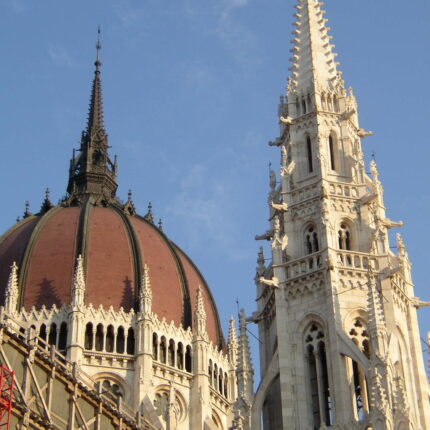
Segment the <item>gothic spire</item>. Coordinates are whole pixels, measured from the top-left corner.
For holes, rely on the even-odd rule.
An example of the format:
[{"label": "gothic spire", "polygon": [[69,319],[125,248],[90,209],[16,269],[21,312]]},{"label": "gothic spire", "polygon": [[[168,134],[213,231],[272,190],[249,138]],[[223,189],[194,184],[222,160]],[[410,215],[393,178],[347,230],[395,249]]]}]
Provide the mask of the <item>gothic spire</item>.
[{"label": "gothic spire", "polygon": [[339,75],[337,71],[337,64],[335,61],[336,54],[331,49],[335,47],[330,42],[332,37],[328,35],[329,27],[326,26],[327,19],[323,17],[325,12],[320,8],[324,3],[314,0],[297,0],[294,26],[292,43],[293,47],[290,52],[292,53],[290,60],[292,64],[289,70],[291,71],[290,85],[297,90],[306,90],[313,84],[317,83],[324,87],[330,86],[336,79]]},{"label": "gothic spire", "polygon": [[96,44],[96,50],[95,73],[93,81],[91,94],[86,133],[90,136],[101,135],[99,136],[106,135],[104,128],[103,115],[103,107],[100,74],[101,63],[99,58],[101,49],[100,34],[100,26],[98,29],[98,36]]},{"label": "gothic spire", "polygon": [[248,336],[246,330],[246,325],[245,310],[241,308],[239,315],[239,340],[238,355],[237,374],[239,391],[239,395],[250,400],[252,399],[253,391],[253,377],[254,373],[253,369]]},{"label": "gothic spire", "polygon": [[18,267],[14,261],[10,269],[11,269],[6,288],[5,297],[5,310],[9,313],[13,314],[17,311],[18,297],[19,293],[18,280]]},{"label": "gothic spire", "polygon": [[108,202],[114,199],[117,187],[116,178],[117,165],[116,164],[116,159],[112,162],[108,153],[108,137],[104,128],[102,94],[100,74],[100,66],[101,68],[100,55],[101,46],[100,39],[100,29],[98,29],[98,36],[96,46],[96,55],[94,76],[92,86],[88,116],[87,126],[82,134],[79,152],[76,156],[74,149],[72,159],[70,164],[69,179],[67,190],[71,198],[70,203],[79,202],[90,196],[94,197],[94,202]]},{"label": "gothic spire", "polygon": [[229,358],[232,363],[236,364],[237,348],[237,338],[235,325],[235,321],[233,316],[231,316],[229,322],[229,327],[228,342],[227,346]]},{"label": "gothic spire", "polygon": [[148,315],[151,313],[152,305],[152,294],[151,283],[149,275],[149,268],[146,263],[143,268],[143,273],[141,281],[140,289],[139,294],[139,309],[141,313]]},{"label": "gothic spire", "polygon": [[72,299],[71,297],[72,306],[78,308],[83,306],[86,287],[85,280],[84,272],[83,261],[82,255],[79,255],[77,259],[73,277],[72,286]]},{"label": "gothic spire", "polygon": [[207,318],[205,309],[204,305],[204,301],[202,293],[202,289],[200,285],[199,286],[197,292],[195,309],[194,312],[194,327],[196,335],[205,336],[206,332],[206,318]]}]

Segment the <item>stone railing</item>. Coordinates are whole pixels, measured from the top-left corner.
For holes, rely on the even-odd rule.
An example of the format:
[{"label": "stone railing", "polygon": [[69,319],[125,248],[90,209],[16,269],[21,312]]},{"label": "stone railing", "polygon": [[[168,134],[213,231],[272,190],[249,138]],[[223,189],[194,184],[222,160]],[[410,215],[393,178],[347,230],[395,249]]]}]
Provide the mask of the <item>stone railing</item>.
[{"label": "stone railing", "polygon": [[328,185],[328,190],[330,195],[343,197],[350,198],[358,198],[359,196],[359,187],[351,184],[343,183],[329,182]]},{"label": "stone railing", "polygon": [[324,265],[324,254],[321,250],[320,252],[313,253],[305,256],[298,259],[292,260],[284,264],[286,271],[286,275],[287,279],[294,278],[321,269]]},{"label": "stone railing", "polygon": [[378,270],[379,268],[378,260],[376,256],[371,256],[370,254],[361,252],[342,250],[336,250],[336,255],[337,259],[336,264],[338,267],[355,269],[362,270],[368,270],[369,265],[369,261],[373,262],[373,266],[375,270]]}]

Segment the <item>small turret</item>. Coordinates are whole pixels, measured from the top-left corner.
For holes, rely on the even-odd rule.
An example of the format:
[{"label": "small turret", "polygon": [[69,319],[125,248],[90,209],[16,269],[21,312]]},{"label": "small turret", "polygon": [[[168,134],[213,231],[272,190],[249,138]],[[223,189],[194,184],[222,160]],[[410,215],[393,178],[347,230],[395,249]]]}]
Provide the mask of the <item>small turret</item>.
[{"label": "small turret", "polygon": [[10,272],[5,294],[5,309],[7,313],[12,314],[17,313],[18,298],[19,294],[18,279],[18,267],[14,261],[11,267],[10,266],[11,271]]}]

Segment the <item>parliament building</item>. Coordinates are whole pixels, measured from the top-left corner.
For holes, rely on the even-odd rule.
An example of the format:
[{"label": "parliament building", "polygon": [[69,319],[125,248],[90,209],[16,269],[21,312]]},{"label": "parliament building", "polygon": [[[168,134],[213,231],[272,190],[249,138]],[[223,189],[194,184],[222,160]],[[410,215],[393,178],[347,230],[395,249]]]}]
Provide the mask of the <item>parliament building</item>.
[{"label": "parliament building", "polygon": [[[130,193],[124,202],[117,195],[117,160],[111,156],[104,122],[98,45],[88,119],[78,151],[72,151],[65,197],[55,206],[47,195],[36,215],[29,212],[0,237],[0,361],[15,374],[10,422],[13,429],[107,430],[112,429],[222,430],[430,430],[430,391],[423,358],[416,309],[430,304],[415,297],[410,262],[401,236],[397,233],[395,253],[390,248],[388,231],[403,224],[388,217],[377,167],[373,160],[367,175],[360,141],[372,134],[359,126],[357,103],[351,88],[345,87],[320,1],[296,0],[290,74],[286,91],[279,101],[279,137],[268,143],[279,153],[280,169],[270,171],[268,198],[269,226],[254,226],[263,230],[255,239],[270,243],[270,255],[259,249],[255,276],[256,310],[240,311],[237,323],[231,318],[226,341],[214,299],[203,276],[190,257],[154,222],[151,206],[143,216],[137,213]],[[255,381],[246,325],[258,325],[260,381]]]}]

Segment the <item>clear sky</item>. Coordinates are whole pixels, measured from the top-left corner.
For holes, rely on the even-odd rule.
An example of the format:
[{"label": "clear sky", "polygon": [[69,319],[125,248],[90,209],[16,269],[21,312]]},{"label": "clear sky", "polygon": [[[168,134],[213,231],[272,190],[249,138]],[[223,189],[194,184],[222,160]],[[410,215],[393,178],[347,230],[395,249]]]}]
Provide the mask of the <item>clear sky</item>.
[{"label": "clear sky", "polygon": [[[5,231],[23,211],[25,199],[30,201],[32,211],[37,212],[44,197],[44,189],[49,186],[54,203],[65,193],[69,160],[86,121],[94,58],[97,25],[102,26],[102,75],[106,129],[109,133],[111,153],[119,156],[119,196],[125,199],[129,188],[133,190],[134,201],[139,213],[145,213],[148,201],[152,201],[156,218],[163,218],[166,233],[187,252],[204,274],[217,301],[223,325],[227,327],[229,315],[237,312],[235,300],[250,314],[255,308],[254,274],[258,245],[253,238],[267,229],[268,162],[279,165],[279,152],[266,144],[278,136],[277,105],[288,74],[294,0],[42,0],[1,0],[0,5],[0,142],[1,232]],[[367,161],[374,150],[385,192],[388,217],[406,222],[401,230],[411,259],[417,296],[430,301],[428,279],[430,232],[428,228],[430,207],[429,133],[430,3],[426,1],[374,0],[328,0],[325,7],[346,85],[352,86],[358,100],[361,126],[375,135],[362,141]],[[430,307],[419,310],[423,338],[430,327]]]}]

